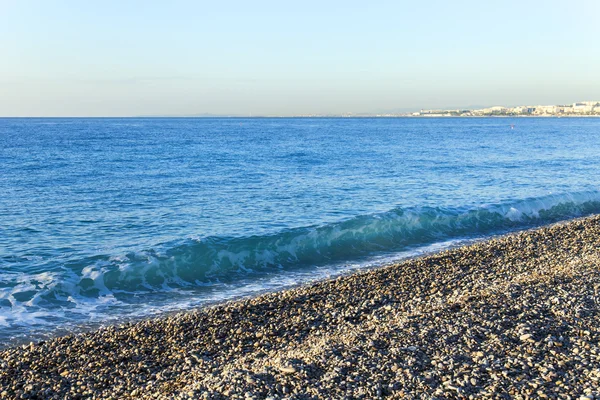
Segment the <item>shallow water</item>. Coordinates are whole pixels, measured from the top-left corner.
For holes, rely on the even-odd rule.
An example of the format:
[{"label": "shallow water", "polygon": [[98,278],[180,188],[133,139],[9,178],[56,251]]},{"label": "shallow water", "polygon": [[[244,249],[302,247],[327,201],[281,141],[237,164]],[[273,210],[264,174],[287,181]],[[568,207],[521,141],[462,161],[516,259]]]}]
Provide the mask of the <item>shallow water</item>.
[{"label": "shallow water", "polygon": [[540,118],[454,119],[0,119],[0,342],[7,343],[16,338],[38,338],[61,329],[184,308],[317,279],[469,239],[600,212],[600,162],[600,120]]}]

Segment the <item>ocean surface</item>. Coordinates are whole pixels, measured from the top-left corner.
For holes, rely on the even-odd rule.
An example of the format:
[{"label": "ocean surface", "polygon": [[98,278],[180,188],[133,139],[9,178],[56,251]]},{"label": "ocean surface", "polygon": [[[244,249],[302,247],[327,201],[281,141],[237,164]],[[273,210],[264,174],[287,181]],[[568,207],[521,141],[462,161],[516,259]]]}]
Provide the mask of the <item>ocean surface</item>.
[{"label": "ocean surface", "polygon": [[125,119],[0,119],[0,347],[92,326],[199,306],[303,283],[510,231],[600,212],[600,119],[551,118],[311,119],[226,119]]}]

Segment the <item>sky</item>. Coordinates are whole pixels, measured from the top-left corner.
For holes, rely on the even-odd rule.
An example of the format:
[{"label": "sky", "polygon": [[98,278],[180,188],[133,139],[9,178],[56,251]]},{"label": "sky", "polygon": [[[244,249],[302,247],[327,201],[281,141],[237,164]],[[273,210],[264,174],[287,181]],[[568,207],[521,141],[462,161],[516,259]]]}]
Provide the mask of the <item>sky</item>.
[{"label": "sky", "polygon": [[45,0],[0,0],[0,116],[113,116],[168,115],[286,115],[396,112],[432,108],[510,105],[560,104],[600,99],[600,0],[438,1],[286,1],[118,0],[87,1]]}]

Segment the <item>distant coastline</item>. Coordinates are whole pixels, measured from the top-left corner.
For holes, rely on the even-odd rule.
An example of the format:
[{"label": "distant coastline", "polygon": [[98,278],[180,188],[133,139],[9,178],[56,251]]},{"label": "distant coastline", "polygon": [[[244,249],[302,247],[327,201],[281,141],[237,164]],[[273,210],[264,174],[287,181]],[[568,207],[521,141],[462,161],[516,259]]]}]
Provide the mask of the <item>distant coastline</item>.
[{"label": "distant coastline", "polygon": [[131,118],[222,118],[240,119],[283,118],[405,118],[424,117],[428,118],[435,117],[566,117],[600,117],[600,101],[583,101],[564,105],[528,105],[511,107],[495,106],[484,108],[464,108],[422,109],[418,111],[407,111],[407,109],[395,111],[377,112],[318,113],[279,115],[251,113],[247,115],[241,114],[217,114],[207,113],[185,114],[168,114],[116,116],[0,116],[0,118]]},{"label": "distant coastline", "polygon": [[478,109],[423,109],[418,112],[408,113],[404,116],[429,117],[445,117],[449,116],[470,117],[495,116],[518,117],[528,117],[532,116],[541,117],[589,117],[600,116],[600,101],[583,101],[565,105],[538,105],[532,106],[528,105],[512,107],[496,106]]},{"label": "distant coastline", "polygon": [[205,114],[161,116],[139,116],[141,117],[218,118],[387,118],[410,117],[600,117],[600,101],[583,101],[565,105],[529,105],[512,107],[496,106],[485,108],[428,109],[421,109],[420,111],[367,113],[313,114],[271,115],[225,115]]}]

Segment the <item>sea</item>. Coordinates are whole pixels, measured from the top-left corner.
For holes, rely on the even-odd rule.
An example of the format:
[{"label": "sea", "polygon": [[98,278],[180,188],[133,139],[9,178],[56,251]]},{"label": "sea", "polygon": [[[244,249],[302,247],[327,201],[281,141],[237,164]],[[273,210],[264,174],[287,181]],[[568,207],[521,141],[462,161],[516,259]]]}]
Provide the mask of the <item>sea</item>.
[{"label": "sea", "polygon": [[158,118],[0,118],[0,347],[176,311],[191,309],[338,276],[497,235],[600,212],[600,119],[586,118]]}]

